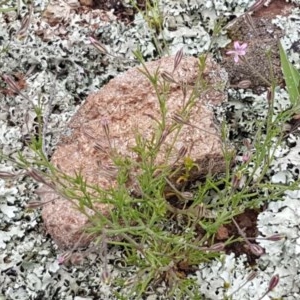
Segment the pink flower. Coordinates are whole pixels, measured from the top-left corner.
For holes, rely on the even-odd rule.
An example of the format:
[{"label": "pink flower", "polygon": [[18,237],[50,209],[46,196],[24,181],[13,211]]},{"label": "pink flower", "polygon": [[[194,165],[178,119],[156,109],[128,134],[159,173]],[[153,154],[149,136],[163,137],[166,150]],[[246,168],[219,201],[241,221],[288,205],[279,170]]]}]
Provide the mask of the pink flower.
[{"label": "pink flower", "polygon": [[234,57],[235,64],[236,62],[237,64],[239,60],[239,56],[242,56],[246,54],[246,51],[245,51],[248,45],[247,43],[240,44],[238,41],[235,41],[234,44],[234,50],[227,51],[226,54],[235,56]]}]

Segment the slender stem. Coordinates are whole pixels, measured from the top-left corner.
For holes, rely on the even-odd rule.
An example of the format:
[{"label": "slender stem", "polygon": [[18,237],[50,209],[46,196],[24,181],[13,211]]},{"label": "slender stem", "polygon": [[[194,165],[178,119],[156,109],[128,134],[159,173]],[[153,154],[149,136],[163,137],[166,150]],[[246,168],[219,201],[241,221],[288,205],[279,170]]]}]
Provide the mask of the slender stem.
[{"label": "slender stem", "polygon": [[232,220],[238,231],[238,232],[247,244],[251,244],[250,243],[246,235],[243,230],[242,230],[238,224],[233,217]]}]

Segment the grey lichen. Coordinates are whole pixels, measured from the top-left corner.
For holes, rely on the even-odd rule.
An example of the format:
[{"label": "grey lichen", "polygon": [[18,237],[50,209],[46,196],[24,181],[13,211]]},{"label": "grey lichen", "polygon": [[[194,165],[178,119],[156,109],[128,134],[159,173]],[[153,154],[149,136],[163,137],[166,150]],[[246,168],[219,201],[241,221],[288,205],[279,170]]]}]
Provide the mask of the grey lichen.
[{"label": "grey lichen", "polygon": [[[15,13],[0,14],[0,66],[2,73],[12,75],[17,71],[26,75],[27,87],[24,92],[29,96],[31,102],[17,95],[9,96],[0,95],[1,108],[0,117],[0,146],[6,155],[13,155],[19,150],[28,155],[28,150],[22,141],[22,137],[31,132],[36,124],[32,106],[42,99],[43,107],[47,107],[50,95],[55,85],[55,97],[49,123],[47,139],[50,148],[56,144],[58,134],[63,131],[66,123],[89,93],[97,90],[112,77],[136,64],[131,51],[139,45],[147,61],[156,58],[158,54],[153,42],[153,33],[141,15],[136,15],[133,26],[127,26],[119,21],[104,22],[98,15],[91,21],[93,25],[98,24],[100,29],[93,32],[117,59],[101,55],[86,41],[91,32],[90,28],[78,25],[79,21],[89,19],[86,14],[71,13],[64,27],[52,27],[45,21],[40,19],[41,12],[47,7],[48,1],[36,0],[34,17],[30,26],[27,39],[20,41],[13,36],[21,25]],[[80,293],[89,300],[92,285],[97,287],[95,292],[97,299],[114,299],[113,292],[119,290],[119,286],[112,286],[103,282],[100,272],[102,265],[99,259],[90,254],[90,261],[81,266],[66,268],[58,265],[55,247],[49,239],[42,234],[41,221],[39,213],[25,212],[24,208],[27,202],[35,197],[33,191],[37,186],[30,181],[16,180],[5,182],[0,179],[0,270],[0,298],[13,299],[26,299],[49,298],[56,294],[59,299],[81,299],[73,295]],[[281,284],[271,296],[276,298],[286,294],[289,299],[299,299],[300,278],[298,273],[300,248],[299,225],[299,191],[287,193],[284,202],[272,202],[266,211],[260,215],[258,227],[262,235],[269,235],[277,232],[284,233],[287,239],[281,242],[259,241],[266,250],[266,255],[259,260],[260,267],[266,269],[254,281],[233,295],[233,299],[252,299],[267,288],[268,281],[274,272],[279,272]],[[210,41],[210,34],[216,20],[221,16],[240,16],[254,1],[244,0],[207,0],[184,0],[176,1],[162,0],[160,5],[164,18],[164,31],[158,37],[160,43],[165,38],[170,46],[170,52],[174,53],[183,46],[186,54],[199,54],[206,50]],[[231,254],[222,260],[200,266],[197,276],[200,291],[207,299],[218,299],[235,291],[245,279],[251,270],[244,267],[245,257],[235,258]],[[254,130],[254,120],[248,117],[251,113],[259,118],[266,114],[267,104],[264,93],[260,96],[241,90],[230,95],[240,109],[236,116],[239,127],[249,131]],[[299,8],[290,17],[278,17],[274,23],[285,30],[286,34],[282,41],[291,59],[299,69],[299,33],[295,29],[299,24]],[[289,151],[284,148],[278,155],[278,161],[273,167],[276,172],[287,172],[288,167],[293,162],[293,173],[299,171],[298,139],[296,146]],[[108,255],[108,260],[116,263],[108,266],[112,279],[122,276],[130,278],[136,271],[133,267],[120,269],[123,265],[122,252],[113,247]],[[278,89],[278,109],[284,108],[288,102],[286,93]],[[1,161],[1,171],[13,170],[9,161]],[[29,131],[24,126],[24,114],[27,110],[30,114]],[[156,291],[163,298],[165,289],[161,288]],[[21,17],[27,12],[26,6],[22,6]],[[8,1],[7,6],[14,6],[14,1]],[[224,289],[224,283],[229,285],[228,291]],[[5,88],[5,83],[0,81],[0,87]],[[292,0],[296,4],[300,5],[300,0]],[[250,98],[253,106],[246,101]],[[222,45],[228,42],[224,39]]]}]

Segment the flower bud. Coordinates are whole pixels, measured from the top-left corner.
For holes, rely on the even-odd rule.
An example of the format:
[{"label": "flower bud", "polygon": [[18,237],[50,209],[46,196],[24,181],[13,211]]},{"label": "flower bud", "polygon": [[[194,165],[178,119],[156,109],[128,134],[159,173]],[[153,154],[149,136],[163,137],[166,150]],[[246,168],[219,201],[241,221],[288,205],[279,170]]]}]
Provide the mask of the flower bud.
[{"label": "flower bud", "polygon": [[252,83],[250,80],[244,80],[240,81],[237,85],[237,87],[242,89],[246,89],[250,87]]},{"label": "flower bud", "polygon": [[258,256],[262,256],[264,253],[264,249],[260,246],[256,244],[249,243],[250,250],[254,255]]},{"label": "flower bud", "polygon": [[225,244],[220,242],[221,243],[217,243],[209,247],[207,250],[211,251],[215,251],[215,252],[219,251],[223,251],[225,248]]},{"label": "flower bud", "polygon": [[180,63],[182,59],[183,55],[183,48],[182,48],[176,53],[174,61],[174,65],[173,72],[174,72]]},{"label": "flower bud", "polygon": [[64,256],[59,256],[57,260],[59,265],[62,265],[63,264],[65,260]]},{"label": "flower bud", "polygon": [[108,271],[109,270],[103,270],[101,274],[101,281],[105,283],[105,284],[109,284],[111,279],[111,277]]},{"label": "flower bud", "polygon": [[239,171],[236,175],[235,173],[232,179],[232,183],[231,181],[232,187],[233,189],[237,189],[238,188],[242,177],[240,172]]},{"label": "flower bud", "polygon": [[107,153],[107,152],[104,146],[98,142],[96,142],[94,146],[94,150],[95,149],[103,153]]},{"label": "flower bud", "polygon": [[20,29],[16,32],[16,37],[20,40],[24,39],[27,35],[27,33],[29,26],[30,26],[33,13],[33,1],[29,7],[29,12],[27,12],[24,16],[21,21],[21,25]]},{"label": "flower bud", "polygon": [[68,263],[72,255],[73,254],[69,251],[66,252],[58,257],[58,263],[59,265],[66,264]]},{"label": "flower bud", "polygon": [[3,80],[4,80],[9,87],[14,93],[19,94],[20,92],[20,88],[13,78],[12,76],[4,74],[5,75],[2,75]]},{"label": "flower bud", "polygon": [[101,121],[101,124],[103,128],[106,135],[107,136],[109,136],[109,121],[107,117],[103,117]]},{"label": "flower bud", "polygon": [[181,84],[181,88],[183,95],[183,103],[185,103],[185,101],[187,94],[187,84],[182,82]]},{"label": "flower bud", "polygon": [[26,204],[26,209],[32,209],[39,208],[46,204],[45,202],[37,201],[29,201],[27,205]]},{"label": "flower bud", "polygon": [[280,279],[278,274],[277,274],[275,275],[271,278],[271,279],[269,283],[268,291],[272,291],[278,284],[279,283],[279,279]]},{"label": "flower bud", "polygon": [[13,172],[0,171],[0,178],[3,179],[13,178],[19,176]]},{"label": "flower bud", "polygon": [[159,146],[163,143],[164,143],[167,137],[170,133],[170,128],[168,127],[166,127],[163,131],[158,141],[157,145]]},{"label": "flower bud", "polygon": [[172,116],[172,119],[177,123],[183,125],[188,125],[189,123],[185,120],[183,118],[180,114],[176,113]]},{"label": "flower bud", "polygon": [[180,195],[186,200],[193,200],[194,198],[194,197],[193,193],[189,192],[185,191],[187,192],[181,192]]},{"label": "flower bud", "polygon": [[103,117],[101,120],[101,124],[104,131],[104,132],[109,144],[109,148],[112,148],[110,137],[109,123],[110,123],[108,118],[107,117]]},{"label": "flower bud", "polygon": [[278,241],[284,239],[285,239],[285,235],[281,234],[275,234],[271,236],[265,238],[265,240],[274,241]]},{"label": "flower bud", "polygon": [[187,153],[188,149],[184,146],[182,146],[179,151],[178,154],[178,159],[181,158],[185,157],[185,156]]},{"label": "flower bud", "polygon": [[247,152],[243,154],[242,159],[243,162],[246,163],[251,159],[251,154],[248,152]]},{"label": "flower bud", "polygon": [[108,54],[108,52],[106,48],[98,41],[92,37],[89,37],[89,39],[91,43],[100,53],[104,54]]},{"label": "flower bud", "polygon": [[242,139],[244,140],[242,141],[244,146],[248,149],[246,150],[251,150],[253,148],[251,144],[251,141],[249,139],[245,138],[246,139]]},{"label": "flower bud", "polygon": [[26,174],[31,177],[36,181],[44,184],[48,184],[47,183],[46,181],[38,171],[32,168],[28,168],[26,173],[28,173]]},{"label": "flower bud", "polygon": [[83,255],[79,253],[73,253],[70,257],[70,263],[73,265],[81,265],[83,262]]},{"label": "flower bud", "polygon": [[176,82],[173,77],[173,75],[168,72],[164,71],[162,72],[161,73],[161,77],[167,82],[172,83],[176,83]]},{"label": "flower bud", "polygon": [[267,94],[267,100],[270,105],[271,103],[271,102],[273,98],[273,93],[271,89],[269,88],[268,87]]},{"label": "flower bud", "polygon": [[252,271],[247,277],[247,279],[246,277],[247,282],[252,281],[256,276],[257,278],[258,273],[256,271]]}]

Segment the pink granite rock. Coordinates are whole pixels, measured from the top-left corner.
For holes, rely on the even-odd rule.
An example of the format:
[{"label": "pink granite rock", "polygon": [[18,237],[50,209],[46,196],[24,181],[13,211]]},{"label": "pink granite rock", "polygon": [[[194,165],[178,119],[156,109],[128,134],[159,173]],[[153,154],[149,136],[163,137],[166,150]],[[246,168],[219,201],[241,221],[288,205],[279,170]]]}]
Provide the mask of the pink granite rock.
[{"label": "pink granite rock", "polygon": [[[89,96],[82,106],[72,119],[68,127],[72,132],[70,136],[62,139],[55,152],[51,161],[65,173],[72,175],[80,170],[89,184],[96,184],[105,190],[116,183],[110,154],[113,148],[120,156],[138,160],[137,154],[131,149],[135,144],[135,137],[138,132],[145,138],[151,137],[157,125],[155,119],[160,120],[159,104],[153,87],[147,78],[142,74],[138,68],[133,68],[113,79],[98,92]],[[182,165],[182,158],[177,161],[179,153],[183,146],[188,150],[186,154],[201,167],[192,174],[192,179],[205,175],[208,171],[217,172],[223,170],[221,142],[218,129],[213,120],[214,116],[210,106],[219,105],[228,98],[224,91],[227,81],[227,73],[208,57],[204,74],[204,78],[207,83],[206,87],[198,88],[195,97],[195,103],[188,117],[189,124],[183,125],[176,141],[172,148],[170,156],[165,157],[176,132],[171,132],[164,140],[155,164],[167,163],[178,166]],[[42,214],[46,230],[61,248],[86,245],[92,238],[85,235],[81,235],[83,227],[87,224],[87,218],[76,210],[70,201],[50,192],[41,194],[42,200],[47,201],[54,199],[43,207]],[[175,82],[171,83],[166,102],[168,111],[166,121],[167,126],[174,123],[174,115],[179,114],[184,102],[188,101],[198,77],[199,65],[199,60],[193,57],[184,57],[174,73]],[[174,57],[166,57],[156,61],[145,64],[148,70],[152,75],[159,69],[159,73],[165,72],[172,73],[174,62]],[[99,209],[105,214],[109,213],[111,206],[100,204]],[[183,99],[182,83],[187,86],[186,99]],[[109,140],[104,129],[104,123],[109,126]],[[141,170],[131,169],[131,178]],[[128,187],[134,189],[134,182],[129,182]]]}]

